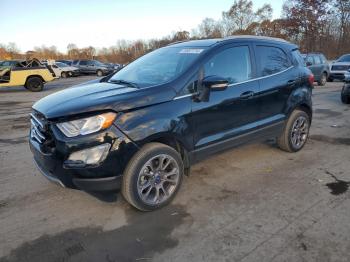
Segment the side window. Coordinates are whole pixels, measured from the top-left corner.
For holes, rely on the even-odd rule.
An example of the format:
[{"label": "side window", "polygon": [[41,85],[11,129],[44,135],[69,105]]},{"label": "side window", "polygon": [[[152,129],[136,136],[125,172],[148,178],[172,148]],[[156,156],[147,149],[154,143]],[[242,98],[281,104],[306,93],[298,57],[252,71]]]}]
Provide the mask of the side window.
[{"label": "side window", "polygon": [[327,62],[327,60],[324,55],[320,55],[321,60],[322,64],[326,64]]},{"label": "side window", "polygon": [[94,61],[87,61],[87,65],[91,66],[95,66],[96,64],[96,62]]},{"label": "side window", "polygon": [[205,63],[204,68],[204,77],[210,76],[214,75],[226,78],[230,84],[234,83],[238,83],[249,79],[252,77],[252,73],[250,55],[248,46],[240,46],[226,49],[213,56],[209,61]]},{"label": "side window", "polygon": [[305,60],[306,63],[310,63],[312,66],[314,64],[314,60],[312,56],[307,56]]},{"label": "side window", "polygon": [[293,50],[292,52],[292,56],[295,61],[295,63],[299,65],[300,66],[305,66],[305,62],[302,56],[301,57],[300,51],[296,49],[297,50]]},{"label": "side window", "polygon": [[260,68],[261,72],[260,72],[262,76],[266,76],[274,74],[282,71],[290,67],[291,63],[286,55],[283,50],[277,47],[267,46],[257,46],[257,50],[259,58]]},{"label": "side window", "polygon": [[318,65],[322,63],[320,57],[321,56],[315,55],[314,57],[315,65]]},{"label": "side window", "polygon": [[88,64],[87,61],[80,61],[79,65],[80,65],[84,66]]}]

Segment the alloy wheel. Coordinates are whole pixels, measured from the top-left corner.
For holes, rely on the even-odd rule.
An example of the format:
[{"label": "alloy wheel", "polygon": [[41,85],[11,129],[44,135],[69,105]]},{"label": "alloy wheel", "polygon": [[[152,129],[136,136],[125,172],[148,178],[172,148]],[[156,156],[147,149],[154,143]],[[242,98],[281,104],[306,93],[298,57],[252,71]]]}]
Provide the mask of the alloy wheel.
[{"label": "alloy wheel", "polygon": [[308,119],[304,116],[299,116],[294,122],[292,127],[291,134],[291,142],[294,148],[299,149],[304,145],[307,139],[309,131],[309,123]]},{"label": "alloy wheel", "polygon": [[180,176],[179,171],[179,166],[175,159],[171,156],[166,154],[161,154],[152,158],[145,163],[142,168],[139,174],[137,184],[137,188],[139,197],[146,203],[150,205],[157,205],[162,203],[166,201],[176,190],[177,184],[178,186]]}]

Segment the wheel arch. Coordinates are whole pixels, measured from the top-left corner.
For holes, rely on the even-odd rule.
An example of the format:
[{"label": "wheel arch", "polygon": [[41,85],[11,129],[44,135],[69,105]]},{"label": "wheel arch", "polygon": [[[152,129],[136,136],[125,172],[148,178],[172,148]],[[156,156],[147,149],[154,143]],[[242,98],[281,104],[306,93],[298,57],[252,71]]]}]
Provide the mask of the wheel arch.
[{"label": "wheel arch", "polygon": [[289,117],[292,112],[296,109],[299,109],[305,111],[309,116],[311,121],[312,119],[313,114],[312,107],[312,97],[311,99],[312,93],[311,88],[304,86],[293,91],[291,95],[290,95],[286,104],[285,111],[286,116]]},{"label": "wheel arch", "polygon": [[26,77],[25,84],[26,85],[28,80],[33,77],[37,77],[41,79],[43,82],[44,84],[45,82],[45,81],[43,77],[40,75],[36,74],[34,75],[30,75]]},{"label": "wheel arch", "polygon": [[182,141],[178,137],[174,136],[174,134],[165,133],[161,133],[152,136],[148,138],[143,141],[143,145],[148,143],[155,142],[161,143],[171,147],[177,151],[181,155],[184,165],[185,169],[189,168],[190,166],[190,155],[188,149]]}]

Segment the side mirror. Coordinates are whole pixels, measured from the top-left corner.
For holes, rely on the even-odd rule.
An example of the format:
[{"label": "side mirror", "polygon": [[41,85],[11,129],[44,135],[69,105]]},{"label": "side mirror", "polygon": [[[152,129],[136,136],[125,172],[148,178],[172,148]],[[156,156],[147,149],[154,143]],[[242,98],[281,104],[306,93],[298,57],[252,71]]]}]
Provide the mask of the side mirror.
[{"label": "side mirror", "polygon": [[312,66],[312,64],[309,60],[307,63],[306,61],[306,66]]},{"label": "side mirror", "polygon": [[207,88],[208,88],[213,91],[221,91],[225,90],[228,86],[229,84],[228,80],[222,77],[218,76],[209,76],[205,78],[204,78],[202,82],[202,85]]}]

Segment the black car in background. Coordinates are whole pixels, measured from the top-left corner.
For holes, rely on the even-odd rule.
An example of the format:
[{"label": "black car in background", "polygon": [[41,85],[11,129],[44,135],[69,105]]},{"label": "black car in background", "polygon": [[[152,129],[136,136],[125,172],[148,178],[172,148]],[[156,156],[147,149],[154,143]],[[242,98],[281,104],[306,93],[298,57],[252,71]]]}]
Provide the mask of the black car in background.
[{"label": "black car in background", "polygon": [[330,75],[330,67],[328,62],[325,56],[321,53],[309,53],[307,54],[302,54],[303,57],[305,61],[306,66],[309,68],[314,75],[315,81],[319,84],[317,85],[323,86],[325,85]]},{"label": "black car in background", "polygon": [[344,75],[344,85],[342,89],[341,96],[341,101],[346,104],[350,104],[350,68]]},{"label": "black car in background", "polygon": [[89,83],[49,95],[34,104],[31,116],[30,147],[39,170],[49,179],[65,187],[82,189],[88,191],[121,191],[127,201],[140,210],[154,210],[167,204],[174,198],[180,187],[184,175],[189,173],[190,166],[212,154],[249,142],[277,138],[278,147],[288,152],[296,152],[302,149],[307,140],[312,117],[312,104],[311,97],[314,79],[310,70],[305,67],[297,46],[280,39],[249,36],[237,36],[233,38],[191,41],[173,44],[149,53],[131,63],[116,73]]},{"label": "black car in background", "polygon": [[96,60],[74,60],[72,64],[72,66],[79,68],[80,73],[85,74],[96,74],[97,76],[101,76],[109,74],[113,72],[113,69],[102,63]]}]

